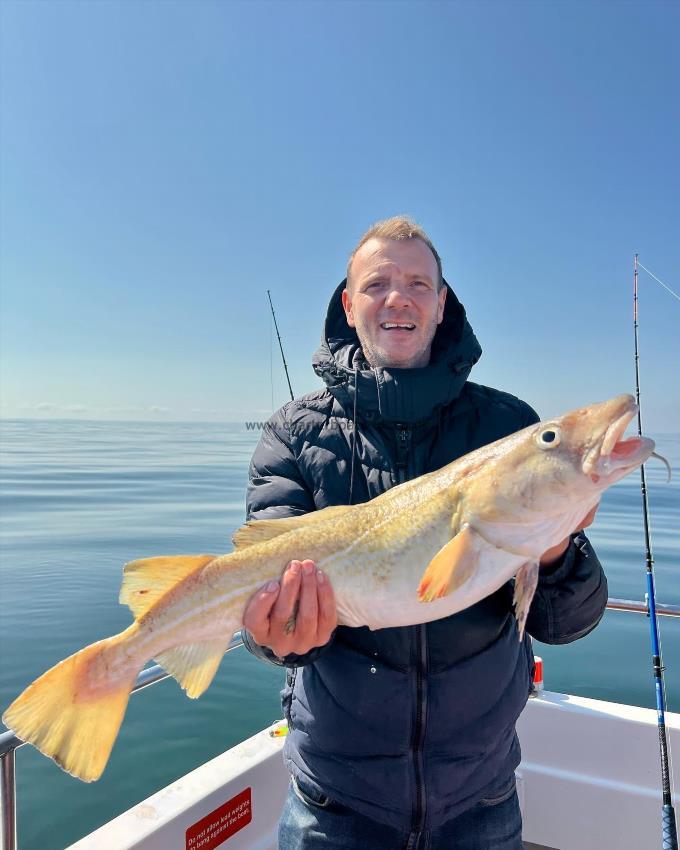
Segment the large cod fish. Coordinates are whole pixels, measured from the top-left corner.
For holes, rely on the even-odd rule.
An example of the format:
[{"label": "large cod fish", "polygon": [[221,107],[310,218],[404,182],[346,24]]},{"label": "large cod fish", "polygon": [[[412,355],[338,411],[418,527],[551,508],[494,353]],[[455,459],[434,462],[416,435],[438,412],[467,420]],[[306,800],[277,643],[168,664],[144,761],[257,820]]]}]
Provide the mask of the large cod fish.
[{"label": "large cod fish", "polygon": [[56,665],[28,687],[3,714],[4,723],[71,774],[90,782],[102,774],[120,727],[135,678],[149,659],[155,659],[195,699],[209,686],[233,634],[240,628],[246,602],[267,581],[280,575],[291,559],[312,559],[328,576],[334,589],[340,624],[375,629],[427,622],[453,614],[484,598],[515,576],[515,606],[520,638],[537,582],[539,556],[571,533],[608,487],[649,459],[655,445],[649,438],[621,438],[637,410],[633,397],[625,395],[534,425],[469,454],[439,470],[395,487],[364,505],[332,507],[300,517],[250,522],[234,533],[235,552],[225,555],[151,557],[126,564],[119,602],[129,605],[136,620],[124,632],[92,644]]}]

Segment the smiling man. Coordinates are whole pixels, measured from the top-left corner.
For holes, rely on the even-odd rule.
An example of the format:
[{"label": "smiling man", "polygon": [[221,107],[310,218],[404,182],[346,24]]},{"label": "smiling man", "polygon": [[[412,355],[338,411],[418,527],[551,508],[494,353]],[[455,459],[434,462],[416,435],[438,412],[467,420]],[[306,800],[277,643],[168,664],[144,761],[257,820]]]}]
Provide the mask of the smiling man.
[{"label": "smiling man", "polygon": [[[521,850],[521,820],[513,776],[521,756],[514,726],[530,691],[533,657],[530,637],[519,642],[510,583],[465,611],[425,625],[377,630],[337,626],[332,586],[312,561],[292,561],[279,582],[254,595],[244,615],[244,642],[253,653],[288,668],[283,703],[290,730],[283,752],[291,774],[291,789],[280,821],[279,850],[351,850]],[[347,275],[330,300],[322,343],[312,362],[327,388],[289,403],[273,415],[252,458],[247,504],[249,519],[290,516],[334,505],[367,501],[393,486],[440,467],[477,448],[538,421],[534,410],[515,397],[467,380],[481,350],[461,304],[443,278],[440,257],[424,231],[404,216],[377,223],[365,234],[350,257]],[[601,618],[608,594],[604,573],[582,530],[593,520],[590,514],[570,537],[543,555],[537,591],[526,624],[527,633],[546,643],[566,643],[587,634]]]},{"label": "smiling man", "polygon": [[342,291],[342,302],[349,326],[356,329],[366,361],[373,367],[414,368],[425,367],[429,363],[432,343],[437,327],[443,319],[446,294],[438,262],[428,244],[420,239],[395,240],[374,236],[363,241],[351,257],[348,269],[347,287]]}]

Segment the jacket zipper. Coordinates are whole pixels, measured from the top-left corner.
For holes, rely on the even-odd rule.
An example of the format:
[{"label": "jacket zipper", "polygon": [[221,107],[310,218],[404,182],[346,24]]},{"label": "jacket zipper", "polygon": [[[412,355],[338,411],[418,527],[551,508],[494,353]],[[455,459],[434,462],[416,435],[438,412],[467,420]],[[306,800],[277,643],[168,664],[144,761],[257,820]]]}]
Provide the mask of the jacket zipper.
[{"label": "jacket zipper", "polygon": [[427,809],[427,801],[424,774],[424,748],[428,694],[427,689],[427,637],[425,624],[421,624],[415,627],[416,667],[416,714],[414,728],[412,752],[415,783],[415,796],[411,833],[407,847],[415,849],[424,846],[420,843],[424,835]]},{"label": "jacket zipper", "polygon": [[407,479],[409,455],[411,440],[411,431],[406,425],[397,425],[396,435],[397,441],[397,458],[396,462],[397,472],[397,481],[399,484],[404,483]]},{"label": "jacket zipper", "polygon": [[[422,624],[414,627],[416,655],[416,676],[415,713],[411,752],[415,785],[415,796],[411,831],[406,846],[407,850],[415,850],[421,845],[426,819],[426,791],[424,777],[424,746],[426,726],[427,698],[427,659],[428,653],[426,625]],[[416,473],[413,463],[409,463],[412,432],[407,426],[398,424],[396,433],[397,441],[397,480],[399,484],[403,483]]]}]

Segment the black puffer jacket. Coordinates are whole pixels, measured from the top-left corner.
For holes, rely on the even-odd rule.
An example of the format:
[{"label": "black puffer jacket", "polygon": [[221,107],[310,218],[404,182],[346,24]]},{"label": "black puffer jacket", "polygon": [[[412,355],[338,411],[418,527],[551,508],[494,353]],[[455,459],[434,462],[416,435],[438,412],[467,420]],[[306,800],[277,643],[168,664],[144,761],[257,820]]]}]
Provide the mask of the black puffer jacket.
[{"label": "black puffer jacket", "polygon": [[[291,727],[284,753],[291,772],[310,793],[330,799],[373,818],[418,834],[443,822],[507,785],[521,757],[514,724],[528,697],[533,659],[530,638],[518,642],[509,583],[481,602],[451,617],[416,627],[380,629],[338,627],[330,643],[303,656],[283,659],[289,669],[282,702]],[[368,369],[354,330],[347,325],[340,297],[344,281],[331,298],[322,343],[312,362],[327,388],[284,405],[268,422],[252,460],[247,501],[248,518],[283,517],[350,502],[365,502],[400,482],[438,468],[475,449],[537,421],[535,411],[514,396],[469,382],[467,376],[482,351],[452,290],[448,290],[444,319],[435,336],[430,365],[420,369]],[[587,634],[601,618],[607,598],[606,579],[590,544],[582,533],[572,542],[562,562],[541,577],[526,625],[529,633],[546,643],[566,643]],[[250,651],[281,664],[270,652],[245,637]]]}]

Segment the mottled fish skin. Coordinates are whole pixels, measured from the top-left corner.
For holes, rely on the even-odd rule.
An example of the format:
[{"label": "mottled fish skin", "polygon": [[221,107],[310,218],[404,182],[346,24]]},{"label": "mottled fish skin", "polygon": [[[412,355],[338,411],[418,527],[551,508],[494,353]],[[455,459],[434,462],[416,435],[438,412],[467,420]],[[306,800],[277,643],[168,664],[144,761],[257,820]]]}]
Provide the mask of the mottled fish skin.
[{"label": "mottled fish skin", "polygon": [[209,685],[250,598],[267,580],[279,577],[290,560],[310,558],[329,576],[336,596],[339,623],[375,629],[421,623],[447,616],[478,602],[516,575],[515,602],[521,635],[536,584],[540,555],[565,538],[596,503],[605,489],[644,462],[654,450],[653,441],[643,438],[621,439],[637,408],[631,396],[621,396],[529,427],[463,457],[441,469],[394,488],[364,505],[332,507],[297,518],[251,522],[234,534],[235,551],[226,555],[164,556],[132,562],[125,567],[120,599],[131,608],[136,620],[126,631],[88,647],[57,665],[29,686],[4,713],[3,722],[71,773],[87,781],[98,778],[106,764],[124,714],[129,692],[139,671],[152,657],[175,677],[190,697],[198,697]]}]

